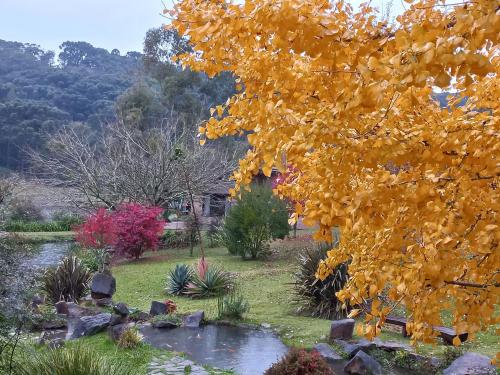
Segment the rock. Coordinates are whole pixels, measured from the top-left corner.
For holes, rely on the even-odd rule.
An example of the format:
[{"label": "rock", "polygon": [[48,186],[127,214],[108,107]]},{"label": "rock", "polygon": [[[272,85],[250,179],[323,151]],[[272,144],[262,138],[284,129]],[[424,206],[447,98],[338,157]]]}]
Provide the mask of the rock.
[{"label": "rock", "polygon": [[382,375],[382,368],[380,364],[373,358],[364,352],[359,350],[356,355],[348,362],[344,368],[344,372],[351,375]]},{"label": "rock", "polygon": [[339,339],[335,339],[334,343],[340,346],[343,352],[350,358],[354,357],[360,350],[366,353],[368,353],[377,346],[374,342],[363,339],[357,342],[349,342]]},{"label": "rock", "polygon": [[93,299],[111,298],[114,293],[115,293],[116,289],[116,282],[115,278],[111,275],[107,273],[97,273],[92,277],[91,288],[91,295]]},{"label": "rock", "polygon": [[69,311],[67,303],[64,301],[60,301],[55,304],[55,306],[57,314],[61,314],[68,315],[69,313]]},{"label": "rock", "polygon": [[204,318],[204,311],[198,311],[194,313],[185,317],[184,317],[182,325],[186,327],[196,328],[200,326],[200,324]]},{"label": "rock", "polygon": [[272,326],[268,323],[262,323],[261,326],[266,329],[270,329],[271,327]]},{"label": "rock", "polygon": [[412,347],[406,344],[398,342],[392,341],[387,341],[385,342],[378,339],[376,339],[373,341],[377,348],[388,352],[401,351],[413,352],[414,350]]},{"label": "rock", "polygon": [[126,317],[123,317],[117,314],[112,314],[111,317],[109,325],[112,326],[124,323],[126,322]]},{"label": "rock", "polygon": [[123,323],[121,324],[116,325],[112,326],[109,326],[107,330],[108,334],[108,335],[112,341],[118,341],[124,331],[134,326],[134,324],[132,323]]},{"label": "rock", "polygon": [[343,361],[343,358],[331,348],[328,344],[324,343],[320,343],[315,345],[314,344],[313,350],[316,350],[326,361],[329,365],[334,365],[340,361]]},{"label": "rock", "polygon": [[138,322],[139,321],[147,321],[150,317],[151,316],[147,313],[142,311],[136,311],[138,312],[131,313],[128,317],[130,320]]},{"label": "rock", "polygon": [[49,331],[44,331],[41,335],[37,342],[40,345],[46,345],[50,348],[55,348],[63,346],[65,341],[66,331],[62,330],[53,330]]},{"label": "rock", "polygon": [[67,312],[68,317],[79,317],[96,315],[98,312],[94,309],[84,307],[80,306],[75,303],[71,302],[67,302],[66,304],[68,312],[68,314]]},{"label": "rock", "polygon": [[355,323],[355,319],[343,319],[341,320],[332,321],[331,325],[330,334],[330,342],[333,342],[334,339],[352,339]]},{"label": "rock", "polygon": [[95,334],[105,329],[110,323],[111,317],[111,313],[103,313],[93,316],[85,316],[78,319],[73,330],[69,335],[69,339],[75,339],[84,336],[90,336]]},{"label": "rock", "polygon": [[42,329],[47,330],[53,330],[65,328],[67,327],[67,321],[63,319],[54,319],[56,320],[44,321],[41,324]]},{"label": "rock", "polygon": [[37,307],[45,303],[45,299],[44,297],[37,294],[33,296],[31,300],[31,307],[35,310],[39,308]]},{"label": "rock", "polygon": [[[197,375],[209,375],[209,372],[201,366],[196,364],[190,360],[179,356],[174,356],[176,357],[163,359],[159,358],[154,358],[150,364],[148,368],[147,375],[159,375],[163,374],[176,375],[182,375],[186,374]],[[211,373],[219,373],[216,369],[212,369]]]},{"label": "rock", "polygon": [[113,302],[111,298],[102,298],[94,300],[95,305],[99,307],[111,307],[113,304]]},{"label": "rock", "polygon": [[494,375],[497,373],[495,367],[491,364],[491,360],[486,356],[477,353],[473,353],[469,352],[461,356],[452,362],[450,366],[443,371],[443,375]]},{"label": "rock", "polygon": [[122,316],[127,316],[131,313],[130,312],[127,305],[123,303],[117,303],[117,304],[113,306],[113,311],[117,314],[121,315]]},{"label": "rock", "polygon": [[162,329],[167,329],[176,328],[179,326],[178,322],[176,322],[172,320],[164,319],[166,320],[155,321],[152,323],[152,327]]},{"label": "rock", "polygon": [[429,373],[436,373],[442,366],[442,360],[436,357],[429,357],[425,356],[412,352],[407,352],[408,357],[410,362],[412,363],[417,362],[421,364],[420,368],[424,368],[429,369]]},{"label": "rock", "polygon": [[151,316],[162,315],[166,315],[168,312],[167,305],[164,303],[157,301],[152,301],[150,310],[150,314]]}]

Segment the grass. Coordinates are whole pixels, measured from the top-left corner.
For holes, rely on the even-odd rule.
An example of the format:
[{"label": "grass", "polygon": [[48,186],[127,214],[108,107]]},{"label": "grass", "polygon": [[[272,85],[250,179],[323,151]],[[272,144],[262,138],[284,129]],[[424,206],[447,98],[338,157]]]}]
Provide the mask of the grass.
[{"label": "grass", "polygon": [[161,355],[164,356],[167,352],[155,349],[146,344],[142,344],[133,349],[122,349],[109,339],[106,333],[101,333],[97,335],[89,337],[84,337],[75,341],[68,341],[66,344],[67,348],[80,343],[90,347],[98,353],[112,361],[126,364],[128,368],[132,368],[135,369],[137,374],[146,374],[147,368],[153,357]]},{"label": "grass", "polygon": [[[280,259],[269,261],[242,261],[240,257],[230,256],[224,248],[206,249],[208,263],[221,265],[225,270],[236,273],[241,292],[251,305],[244,321],[257,324],[268,323],[276,330],[287,345],[310,347],[318,342],[325,341],[329,332],[330,321],[322,319],[298,316],[294,312],[294,308],[290,303],[292,272],[295,266],[294,257],[294,249],[288,249],[288,254]],[[172,299],[177,303],[179,313],[186,313],[201,309],[205,311],[208,319],[215,319],[217,315],[217,299],[194,300],[184,297],[176,297],[167,295],[164,290],[167,271],[179,263],[193,264],[198,259],[189,256],[189,249],[176,249],[149,253],[142,259],[121,264],[113,268],[113,273],[117,280],[117,292],[113,298],[148,312],[152,300]],[[493,357],[500,351],[500,344],[493,328],[488,331],[477,335],[476,341],[465,344],[465,351],[475,351]],[[441,355],[445,348],[445,345],[426,345],[418,346],[419,351],[425,354]],[[384,340],[395,340],[403,342],[410,342],[397,332],[384,331],[380,338]],[[199,253],[197,248],[195,254]]]}]

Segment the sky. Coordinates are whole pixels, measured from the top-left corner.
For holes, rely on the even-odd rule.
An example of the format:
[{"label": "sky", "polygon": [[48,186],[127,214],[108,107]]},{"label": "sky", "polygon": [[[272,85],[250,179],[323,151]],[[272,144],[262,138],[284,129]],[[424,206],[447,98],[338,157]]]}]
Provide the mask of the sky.
[{"label": "sky", "polygon": [[[86,41],[97,47],[105,48],[109,50],[116,48],[123,54],[129,51],[142,51],[142,45],[145,34],[148,29],[163,25],[167,20],[161,16],[163,5],[161,0],[0,0],[0,39],[37,44],[46,49],[57,51],[60,44],[65,41]],[[393,0],[393,15],[402,11],[401,0]],[[380,6],[390,0],[372,0],[372,4]],[[351,0],[352,4],[357,5],[363,0]],[[172,4],[170,0],[164,0],[167,6]]]}]

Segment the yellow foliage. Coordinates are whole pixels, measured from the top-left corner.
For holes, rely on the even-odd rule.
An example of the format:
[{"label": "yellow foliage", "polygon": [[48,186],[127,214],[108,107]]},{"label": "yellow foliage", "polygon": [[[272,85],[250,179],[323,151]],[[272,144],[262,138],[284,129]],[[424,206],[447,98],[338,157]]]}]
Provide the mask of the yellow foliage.
[{"label": "yellow foliage", "polygon": [[[453,314],[453,326],[472,335],[500,321],[494,307],[500,300],[499,161],[499,117],[500,21],[499,0],[477,0],[444,7],[435,0],[409,1],[408,10],[398,17],[394,27],[378,20],[373,10],[366,3],[357,13],[344,1],[310,0],[245,0],[242,4],[225,0],[180,0],[171,11],[174,27],[192,43],[195,52],[179,56],[184,66],[212,75],[231,70],[237,78],[239,92],[222,106],[217,106],[200,132],[208,139],[247,132],[252,147],[234,174],[237,190],[248,184],[261,168],[267,175],[273,167],[282,168],[283,159],[291,168],[293,176],[275,190],[278,195],[300,203],[295,208],[306,224],[319,224],[315,239],[330,240],[332,227],[341,226],[342,238],[339,248],[331,251],[316,273],[320,279],[327,277],[339,262],[350,260],[351,280],[338,297],[357,306],[384,293],[394,302],[403,304],[409,313],[408,329],[415,341],[427,342],[437,336],[431,326],[441,325],[442,312],[449,308]],[[376,335],[390,310],[376,302],[362,331],[370,338]],[[436,86],[444,90],[455,89],[448,109],[441,108],[431,96]],[[467,104],[456,106],[466,96]]]}]

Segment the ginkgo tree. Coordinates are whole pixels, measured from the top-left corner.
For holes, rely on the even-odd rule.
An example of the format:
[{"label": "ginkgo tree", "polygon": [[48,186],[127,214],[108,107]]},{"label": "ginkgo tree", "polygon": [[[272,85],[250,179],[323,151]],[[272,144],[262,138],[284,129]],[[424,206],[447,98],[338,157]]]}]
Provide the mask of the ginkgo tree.
[{"label": "ginkgo tree", "polygon": [[[499,159],[499,68],[500,4],[495,0],[460,1],[449,7],[437,0],[407,2],[407,10],[388,26],[367,3],[356,11],[345,1],[309,0],[180,0],[169,12],[172,24],[192,44],[193,52],[179,56],[184,66],[213,76],[223,71],[233,72],[238,82],[238,93],[212,111],[212,116],[200,130],[202,140],[247,133],[251,148],[235,173],[236,191],[249,184],[259,169],[268,175],[273,168],[294,170],[275,192],[296,203],[292,221],[302,216],[305,223],[319,226],[315,239],[330,241],[333,227],[341,227],[341,246],[330,251],[316,274],[322,280],[341,262],[349,261],[350,281],[338,297],[354,306],[368,300],[373,301],[361,328],[368,337],[376,336],[394,307],[399,304],[408,311],[407,330],[415,341],[430,341],[438,335],[431,327],[442,324],[443,311],[451,312],[456,333],[468,332],[470,336],[500,322],[496,307],[500,300]],[[441,108],[432,97],[437,90],[452,91],[447,108]]]}]

